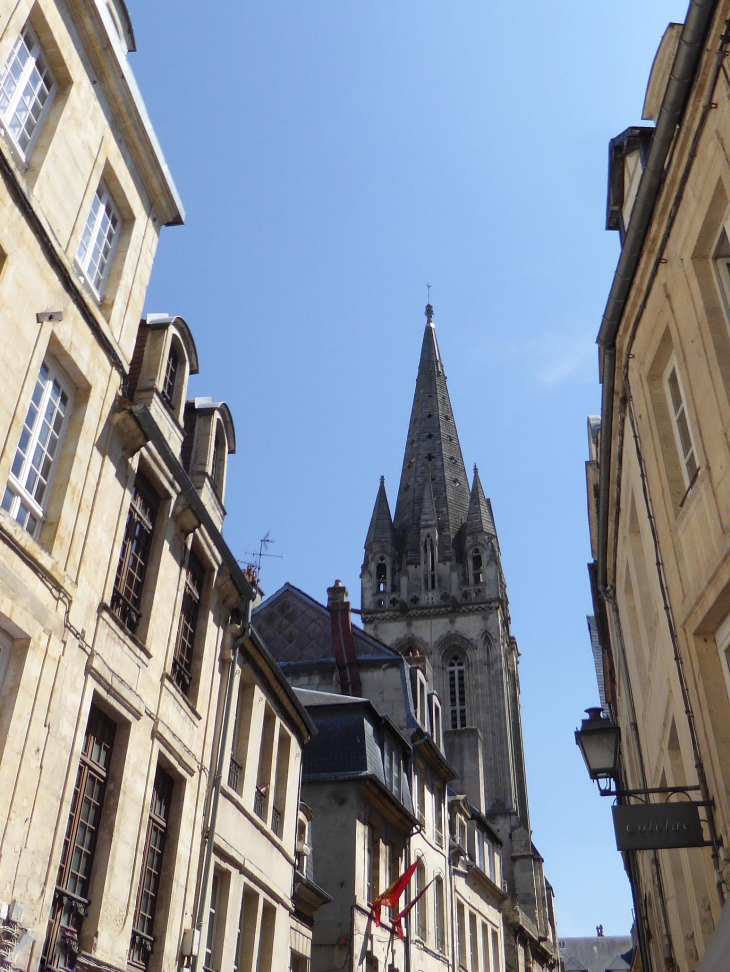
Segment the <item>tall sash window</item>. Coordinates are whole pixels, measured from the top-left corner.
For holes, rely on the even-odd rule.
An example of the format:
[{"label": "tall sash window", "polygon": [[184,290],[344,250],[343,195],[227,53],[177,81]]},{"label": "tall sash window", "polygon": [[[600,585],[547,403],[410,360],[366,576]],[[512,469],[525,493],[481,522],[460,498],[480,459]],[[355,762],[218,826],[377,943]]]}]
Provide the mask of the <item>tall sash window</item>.
[{"label": "tall sash window", "polygon": [[58,970],[75,969],[79,947],[79,934],[89,901],[88,894],[116,727],[100,710],[92,705],[77,775],[56,882],[56,887],[46,940],[42,955],[43,968]]}]

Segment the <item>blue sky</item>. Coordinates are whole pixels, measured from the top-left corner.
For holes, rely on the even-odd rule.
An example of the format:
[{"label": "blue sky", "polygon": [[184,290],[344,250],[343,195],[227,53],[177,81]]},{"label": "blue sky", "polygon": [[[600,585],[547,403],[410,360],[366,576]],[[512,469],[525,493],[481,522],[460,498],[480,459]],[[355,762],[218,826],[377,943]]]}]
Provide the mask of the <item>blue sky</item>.
[{"label": "blue sky", "polygon": [[607,140],[639,120],[652,58],[667,23],[684,19],[687,2],[550,0],[489,4],[468,0],[370,0],[363,2],[129,0],[139,51],[130,58],[187,210],[187,226],[164,230],[146,309],[181,314],[193,328],[202,367],[190,390],[229,402],[236,420],[238,452],[229,465],[227,539],[240,558],[270,530],[279,559],[265,560],[262,584],[271,593],[287,579],[323,601],[334,578],[341,577],[358,605],[362,548],[381,473],[395,500],[422,334],[427,280],[431,279],[436,324],[467,469],[476,462],[493,503],[521,660],[522,705],[534,837],[555,892],[560,936],[629,932],[632,918],[629,890],[613,840],[609,806],[589,783],[572,735],[584,708],[598,700],[584,615],[590,611],[585,487],[586,415],[600,411],[595,338],[618,255],[618,237],[604,228]]}]

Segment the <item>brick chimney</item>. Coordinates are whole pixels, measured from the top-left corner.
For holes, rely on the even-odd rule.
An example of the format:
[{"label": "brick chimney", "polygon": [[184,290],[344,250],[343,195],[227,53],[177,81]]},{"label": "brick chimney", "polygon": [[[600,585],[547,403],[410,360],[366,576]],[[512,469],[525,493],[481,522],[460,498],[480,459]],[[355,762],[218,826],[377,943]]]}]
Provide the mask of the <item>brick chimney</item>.
[{"label": "brick chimney", "polygon": [[332,587],[327,588],[328,600],[328,607],[331,617],[332,640],[339,676],[341,693],[345,695],[361,697],[362,691],[359,669],[352,633],[351,608],[348,591],[338,578]]}]

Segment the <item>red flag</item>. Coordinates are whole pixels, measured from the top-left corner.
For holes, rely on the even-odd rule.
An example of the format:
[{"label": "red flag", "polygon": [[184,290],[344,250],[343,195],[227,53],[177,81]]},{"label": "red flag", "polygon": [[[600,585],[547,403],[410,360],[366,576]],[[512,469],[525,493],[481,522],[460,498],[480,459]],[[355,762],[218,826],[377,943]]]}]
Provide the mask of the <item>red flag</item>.
[{"label": "red flag", "polygon": [[406,937],[403,929],[402,921],[416,904],[436,878],[433,878],[406,906],[402,911],[393,917],[392,921],[394,929],[402,939]]},{"label": "red flag", "polygon": [[375,919],[376,925],[380,926],[381,922],[381,909],[384,903],[392,910],[394,910],[400,897],[408,885],[412,876],[415,872],[418,866],[418,861],[415,861],[404,873],[392,883],[386,891],[376,897],[371,905],[371,913]]}]

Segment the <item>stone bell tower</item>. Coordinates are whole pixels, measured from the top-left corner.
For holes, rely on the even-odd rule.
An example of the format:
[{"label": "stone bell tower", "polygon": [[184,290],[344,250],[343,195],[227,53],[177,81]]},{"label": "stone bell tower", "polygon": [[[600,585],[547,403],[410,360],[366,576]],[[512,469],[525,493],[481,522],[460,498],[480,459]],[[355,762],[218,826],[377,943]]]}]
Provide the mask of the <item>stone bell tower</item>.
[{"label": "stone bell tower", "polygon": [[433,308],[429,303],[394,518],[391,513],[382,477],[368,531],[361,575],[363,624],[369,633],[406,655],[426,654],[431,659],[434,684],[429,687],[441,697],[446,753],[459,774],[458,785],[477,809],[489,816],[505,843],[504,872],[510,890],[543,936],[549,923],[541,858],[532,845],[520,713],[517,644],[510,631],[509,606],[491,503],[485,496],[476,466],[470,486],[458,436],[433,320]]}]

